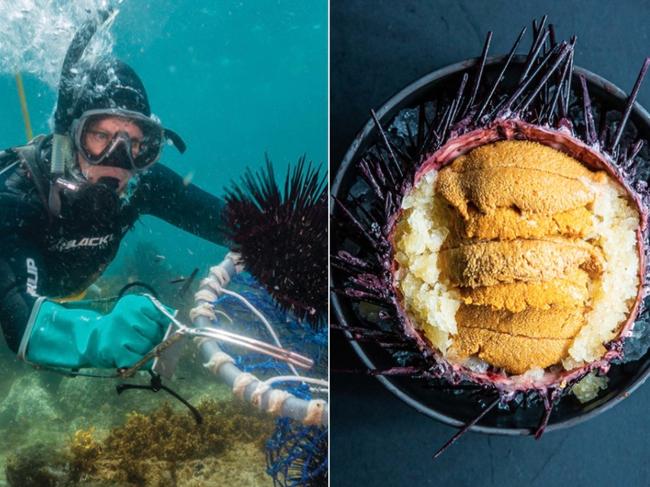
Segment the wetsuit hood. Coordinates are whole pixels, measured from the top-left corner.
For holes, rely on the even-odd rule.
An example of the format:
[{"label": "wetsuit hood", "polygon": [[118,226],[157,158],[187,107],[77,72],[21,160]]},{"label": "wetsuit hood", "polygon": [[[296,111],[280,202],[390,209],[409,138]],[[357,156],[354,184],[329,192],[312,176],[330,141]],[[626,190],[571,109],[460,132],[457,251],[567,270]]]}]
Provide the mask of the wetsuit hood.
[{"label": "wetsuit hood", "polygon": [[68,108],[72,120],[82,117],[83,113],[90,110],[113,109],[137,112],[147,117],[151,117],[151,109],[145,87],[136,72],[130,66],[118,59],[111,57],[106,57],[99,60],[83,73],[80,86],[75,92],[72,106]]}]

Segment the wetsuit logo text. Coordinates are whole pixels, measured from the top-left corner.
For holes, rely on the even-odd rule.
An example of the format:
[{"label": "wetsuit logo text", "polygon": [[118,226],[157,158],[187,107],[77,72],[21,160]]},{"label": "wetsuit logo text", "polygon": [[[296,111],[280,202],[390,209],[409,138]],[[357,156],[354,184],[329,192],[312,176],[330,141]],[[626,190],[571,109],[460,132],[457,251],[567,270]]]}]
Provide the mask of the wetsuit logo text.
[{"label": "wetsuit logo text", "polygon": [[26,258],[27,282],[26,280],[27,288],[27,293],[34,297],[38,297],[37,289],[38,281],[38,270],[35,261],[31,258]]},{"label": "wetsuit logo text", "polygon": [[81,239],[65,240],[61,239],[54,244],[54,249],[61,251],[84,247],[103,247],[108,245],[114,238],[113,233],[98,237],[85,237]]}]

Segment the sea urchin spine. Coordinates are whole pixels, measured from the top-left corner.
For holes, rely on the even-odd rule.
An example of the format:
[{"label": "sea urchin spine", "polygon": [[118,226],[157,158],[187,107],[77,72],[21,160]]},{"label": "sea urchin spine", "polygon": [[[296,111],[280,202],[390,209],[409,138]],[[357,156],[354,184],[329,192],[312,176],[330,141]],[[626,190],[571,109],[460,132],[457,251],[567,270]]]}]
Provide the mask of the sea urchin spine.
[{"label": "sea urchin spine", "polygon": [[302,156],[292,170],[288,170],[283,189],[277,183],[271,162],[267,159],[265,168],[256,173],[248,170],[243,177],[240,185],[233,185],[226,193],[225,217],[232,249],[241,254],[246,268],[267,290],[281,308],[292,312],[298,317],[316,326],[324,323],[327,312],[327,219],[326,178]]}]

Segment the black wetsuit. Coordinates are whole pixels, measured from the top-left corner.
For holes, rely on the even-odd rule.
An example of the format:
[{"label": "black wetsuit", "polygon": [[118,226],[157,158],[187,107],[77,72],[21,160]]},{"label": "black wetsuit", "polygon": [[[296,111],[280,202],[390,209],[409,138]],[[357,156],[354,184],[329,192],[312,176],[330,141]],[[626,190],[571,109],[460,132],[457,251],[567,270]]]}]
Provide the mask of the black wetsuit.
[{"label": "black wetsuit", "polygon": [[[127,201],[122,201],[117,217],[108,221],[95,220],[88,224],[88,208],[71,211],[64,198],[63,217],[51,217],[44,202],[43,193],[38,191],[30,171],[10,152],[0,166],[0,323],[7,343],[13,351],[17,351],[34,303],[38,296],[59,297],[81,292],[94,282],[115,256],[122,239],[142,214],[148,214],[158,217],[184,230],[217,244],[225,244],[222,216],[223,201],[191,184],[186,186],[180,176],[160,163],[155,164],[137,180],[137,184]],[[42,144],[36,166],[46,174],[49,170],[50,138]]]}]

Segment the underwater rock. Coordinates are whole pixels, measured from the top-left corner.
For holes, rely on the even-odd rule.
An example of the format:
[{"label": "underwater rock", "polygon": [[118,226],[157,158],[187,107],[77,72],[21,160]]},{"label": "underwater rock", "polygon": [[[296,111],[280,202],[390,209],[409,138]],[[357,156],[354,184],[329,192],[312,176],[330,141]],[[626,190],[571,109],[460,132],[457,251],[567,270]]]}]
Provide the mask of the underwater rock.
[{"label": "underwater rock", "polygon": [[0,403],[0,424],[28,422],[30,423],[39,422],[47,422],[56,420],[60,418],[60,413],[51,394],[42,385],[41,378],[38,372],[33,372],[19,378],[13,382],[6,397]]},{"label": "underwater rock", "polygon": [[36,486],[43,487],[62,487],[70,484],[70,472],[66,456],[57,450],[54,446],[41,443],[26,447],[8,457],[6,468],[6,476],[9,487],[18,487]]}]

